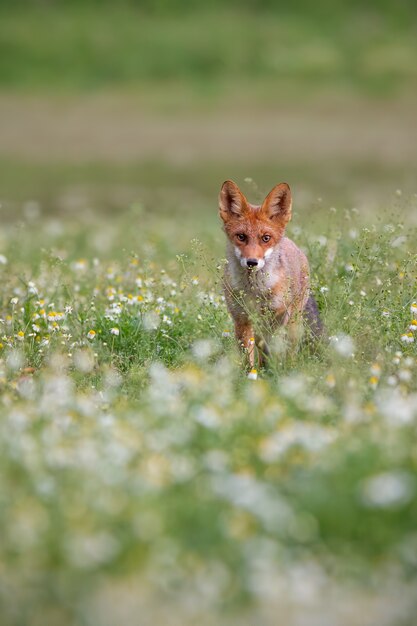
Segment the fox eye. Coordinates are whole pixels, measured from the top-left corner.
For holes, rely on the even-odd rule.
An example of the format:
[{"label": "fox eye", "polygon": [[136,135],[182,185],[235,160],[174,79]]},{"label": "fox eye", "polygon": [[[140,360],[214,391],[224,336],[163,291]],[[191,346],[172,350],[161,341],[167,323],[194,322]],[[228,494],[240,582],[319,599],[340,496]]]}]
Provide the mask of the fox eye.
[{"label": "fox eye", "polygon": [[246,235],[243,233],[238,233],[236,236],[239,241],[244,242],[246,239]]},{"label": "fox eye", "polygon": [[264,234],[262,237],[262,241],[266,243],[267,242],[271,239],[271,236],[267,234]]}]

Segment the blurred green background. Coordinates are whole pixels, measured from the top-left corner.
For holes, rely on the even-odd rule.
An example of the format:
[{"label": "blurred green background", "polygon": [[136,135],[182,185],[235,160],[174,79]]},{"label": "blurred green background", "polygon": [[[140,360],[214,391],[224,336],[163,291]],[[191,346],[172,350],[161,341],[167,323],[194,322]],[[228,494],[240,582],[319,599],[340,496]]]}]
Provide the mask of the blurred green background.
[{"label": "blurred green background", "polygon": [[298,209],[307,214],[313,205],[353,204],[368,214],[390,206],[397,188],[413,199],[417,158],[417,24],[415,3],[411,0],[369,2],[320,0],[316,2],[232,1],[103,1],[3,0],[0,5],[0,194],[4,219],[17,217],[26,201],[39,200],[44,211],[79,216],[85,209],[122,211],[133,202],[142,202],[153,216],[174,210],[187,217],[181,227],[193,236],[207,217],[209,227],[217,228],[215,212],[218,189],[224,178],[254,179],[260,195],[282,179],[292,185]]}]

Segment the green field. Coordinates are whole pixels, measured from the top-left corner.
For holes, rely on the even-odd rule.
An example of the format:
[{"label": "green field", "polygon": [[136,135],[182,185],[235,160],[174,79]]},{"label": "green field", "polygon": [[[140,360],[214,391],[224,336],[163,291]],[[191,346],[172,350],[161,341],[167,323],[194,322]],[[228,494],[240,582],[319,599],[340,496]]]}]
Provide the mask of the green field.
[{"label": "green field", "polygon": [[[7,626],[196,626],[414,626],[416,610],[417,525],[417,334],[416,175],[417,29],[414,2],[305,2],[212,2],[208,8],[194,1],[48,2],[0,2],[0,534],[0,624]],[[304,342],[292,353],[281,335],[274,338],[269,366],[252,381],[236,345],[221,286],[225,242],[217,212],[217,197],[222,181],[233,177],[252,202],[259,202],[276,183],[286,180],[293,190],[294,208],[288,234],[310,259],[313,290],[329,337],[314,349]]]},{"label": "green field", "polygon": [[[220,285],[223,240],[213,206],[206,205],[206,231],[192,214],[178,213],[188,225],[184,232],[167,217],[135,204],[122,216],[101,220],[85,215],[78,220],[41,216],[35,203],[26,205],[23,218],[3,231],[1,267],[1,471],[3,484],[1,513],[2,613],[13,624],[135,623],[137,610],[149,620],[167,620],[174,606],[179,623],[217,623],[224,618],[240,624],[254,616],[273,624],[268,614],[279,604],[289,616],[307,611],[299,585],[312,595],[313,610],[337,616],[339,595],[378,613],[389,595],[392,612],[403,612],[403,620],[388,623],[411,625],[417,512],[415,437],[416,401],[416,344],[409,328],[417,307],[415,231],[394,220],[363,228],[358,212],[327,210],[326,224],[313,224],[300,212],[288,233],[309,253],[315,291],[326,327],[333,339],[312,354],[306,346],[294,354],[283,354],[278,342],[270,367],[256,381],[248,380],[234,343]],[[204,241],[180,241],[193,227],[204,235]],[[330,586],[335,597],[322,606],[319,589]],[[363,623],[353,610],[350,623]]]},{"label": "green field", "polygon": [[145,81],[152,85],[171,80],[187,85],[200,94],[205,104],[222,93],[230,91],[238,81],[262,81],[269,84],[269,90],[263,90],[265,96],[279,77],[279,88],[271,88],[282,97],[282,88],[298,95],[307,89],[317,92],[327,87],[345,92],[351,90],[385,96],[416,86],[417,23],[414,2],[374,2],[365,8],[361,3],[321,1],[313,4],[304,1],[289,3],[230,3],[228,8],[222,3],[181,8],[181,2],[167,4],[158,11],[151,11],[154,3],[114,2],[61,3],[57,2],[4,2],[0,8],[0,83],[8,88],[60,91],[116,87],[142,89]]}]

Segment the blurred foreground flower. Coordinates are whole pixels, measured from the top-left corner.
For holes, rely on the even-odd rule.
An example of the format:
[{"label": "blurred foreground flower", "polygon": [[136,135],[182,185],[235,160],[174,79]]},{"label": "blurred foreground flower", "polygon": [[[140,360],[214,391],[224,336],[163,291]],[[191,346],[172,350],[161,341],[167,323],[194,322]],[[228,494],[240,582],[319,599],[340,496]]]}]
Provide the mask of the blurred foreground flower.
[{"label": "blurred foreground flower", "polygon": [[367,479],[362,483],[361,490],[361,498],[364,505],[370,508],[397,508],[402,506],[409,502],[412,497],[414,489],[414,481],[412,476],[406,472],[398,471],[380,473]]},{"label": "blurred foreground flower", "polygon": [[331,344],[336,352],[343,357],[347,358],[354,356],[354,348],[355,348],[353,340],[349,335],[343,334],[338,335],[330,337]]}]

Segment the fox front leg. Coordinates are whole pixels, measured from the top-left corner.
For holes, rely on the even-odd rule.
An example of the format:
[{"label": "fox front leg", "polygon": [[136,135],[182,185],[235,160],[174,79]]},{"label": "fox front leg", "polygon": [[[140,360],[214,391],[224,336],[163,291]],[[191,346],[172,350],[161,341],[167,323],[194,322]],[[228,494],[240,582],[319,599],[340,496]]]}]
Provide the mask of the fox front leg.
[{"label": "fox front leg", "polygon": [[248,357],[250,367],[253,368],[255,363],[255,343],[253,335],[253,330],[252,326],[250,322],[247,318],[240,318],[234,320],[235,326],[235,335],[237,340],[240,347],[244,350]]}]

